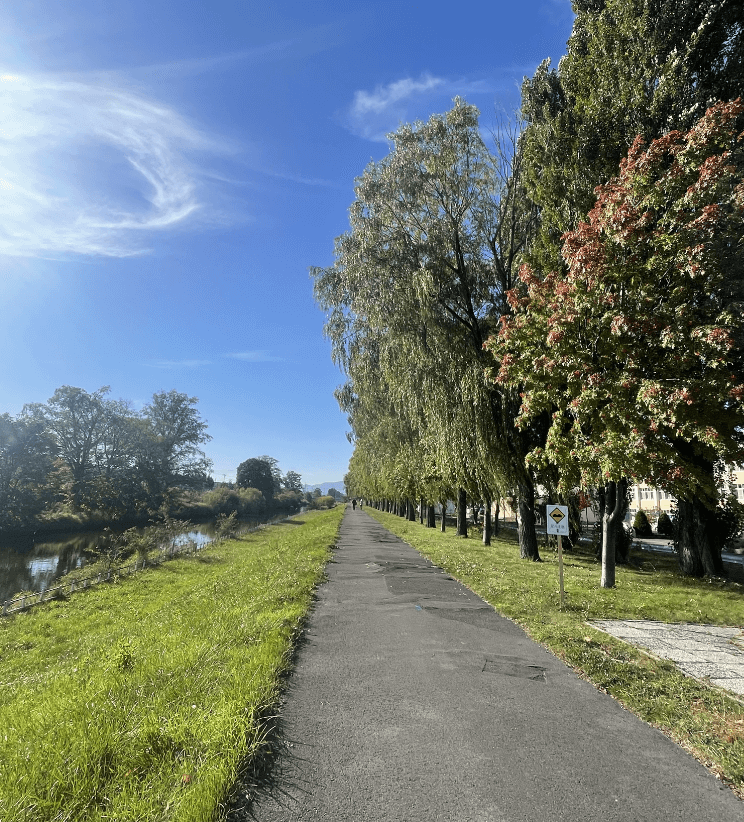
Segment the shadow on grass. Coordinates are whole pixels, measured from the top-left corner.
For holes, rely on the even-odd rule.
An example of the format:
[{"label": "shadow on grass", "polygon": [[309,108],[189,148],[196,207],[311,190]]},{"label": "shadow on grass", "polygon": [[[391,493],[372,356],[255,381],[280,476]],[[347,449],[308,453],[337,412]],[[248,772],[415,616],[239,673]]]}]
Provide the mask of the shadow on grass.
[{"label": "shadow on grass", "polygon": [[207,564],[211,565],[218,564],[222,564],[226,561],[223,557],[211,555],[203,555],[199,554],[195,559],[200,564]]},{"label": "shadow on grass", "polygon": [[254,813],[257,806],[276,806],[288,814],[301,795],[309,794],[316,785],[301,777],[301,763],[305,761],[300,751],[307,741],[293,740],[287,734],[282,710],[291,694],[291,680],[300,654],[307,641],[306,626],[318,600],[314,593],[312,604],[298,629],[289,655],[287,664],[279,683],[279,696],[275,704],[267,706],[259,723],[261,740],[258,748],[240,768],[237,779],[226,802],[225,822],[248,822],[257,818]]}]

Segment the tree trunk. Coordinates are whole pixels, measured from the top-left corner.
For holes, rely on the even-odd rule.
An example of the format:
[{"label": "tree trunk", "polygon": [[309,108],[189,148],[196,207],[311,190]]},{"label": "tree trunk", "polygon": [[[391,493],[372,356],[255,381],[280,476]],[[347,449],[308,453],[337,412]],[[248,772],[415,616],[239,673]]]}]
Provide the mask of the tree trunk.
[{"label": "tree trunk", "polygon": [[493,536],[498,535],[500,527],[500,498],[496,500],[495,509],[495,515],[493,521]]},{"label": "tree trunk", "polygon": [[601,559],[603,551],[604,531],[604,521],[606,506],[605,487],[603,486],[597,488],[598,507],[598,521],[600,526],[598,543],[595,552],[595,558],[600,561]]},{"label": "tree trunk", "polygon": [[427,506],[427,512],[426,527],[431,528],[435,528],[436,524],[435,519],[435,506],[431,504]]},{"label": "tree trunk", "polygon": [[713,522],[715,515],[698,497],[693,497],[688,500],[679,499],[677,505],[675,540],[680,567],[683,573],[688,576],[700,577],[705,576],[713,577],[726,575],[721,556],[721,546],[715,543],[713,536]]},{"label": "tree trunk", "polygon": [[407,512],[408,516],[407,517],[408,521],[416,522],[416,508],[415,504],[413,500],[409,498],[407,501]]},{"label": "tree trunk", "polygon": [[484,507],[483,530],[483,545],[491,545],[492,529],[492,515],[491,511],[492,505],[492,501],[488,498],[486,498]]},{"label": "tree trunk", "polygon": [[618,493],[621,494],[620,505],[620,514],[614,525],[616,537],[615,547],[616,553],[616,564],[627,565],[630,559],[630,548],[632,540],[627,537],[624,526],[625,519],[628,508],[628,480],[624,479],[618,482]]},{"label": "tree trunk", "polygon": [[541,561],[539,554],[535,526],[535,503],[534,484],[530,481],[518,484],[518,533],[521,558],[536,561]]},{"label": "tree trunk", "polygon": [[446,530],[446,512],[447,500],[440,500],[441,510],[441,522],[440,529],[443,534]]},{"label": "tree trunk", "polygon": [[419,524],[424,525],[425,506],[425,502],[423,498],[420,498],[419,502],[420,506],[419,511]]},{"label": "tree trunk", "polygon": [[626,498],[627,480],[623,479],[607,483],[604,489],[604,513],[602,521],[602,557],[601,588],[615,588],[616,551],[618,539],[618,528],[621,527],[626,505]]},{"label": "tree trunk", "polygon": [[467,519],[466,509],[467,501],[466,492],[462,489],[458,489],[457,506],[457,536],[468,538]]}]

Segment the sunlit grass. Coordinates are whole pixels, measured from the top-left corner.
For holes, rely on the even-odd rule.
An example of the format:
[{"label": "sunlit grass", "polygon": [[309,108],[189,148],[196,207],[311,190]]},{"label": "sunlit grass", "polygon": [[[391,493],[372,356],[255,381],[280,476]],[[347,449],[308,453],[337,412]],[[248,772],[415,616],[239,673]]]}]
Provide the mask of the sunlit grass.
[{"label": "sunlit grass", "polygon": [[685,676],[670,662],[658,660],[586,624],[592,619],[647,619],[665,622],[686,622],[744,626],[744,587],[735,583],[711,582],[682,577],[676,569],[676,559],[653,556],[633,557],[639,567],[618,567],[615,589],[600,588],[600,567],[591,554],[564,553],[566,606],[561,610],[557,553],[546,546],[541,547],[542,564],[520,559],[515,535],[505,530],[490,546],[484,546],[474,530],[470,539],[457,538],[453,530],[443,533],[370,508],[365,510],[432,561],[452,574],[588,679],[623,703],[628,709],[673,737],[744,797],[744,704],[726,693]]},{"label": "sunlit grass", "polygon": [[263,718],[276,702],[281,674],[287,666],[290,649],[333,545],[344,507],[302,516],[303,524],[281,524],[207,550],[192,558],[178,559],[110,585],[102,585],[0,622],[0,821],[5,822],[39,822],[85,820],[171,820],[201,822],[217,818],[240,769],[262,743]]}]

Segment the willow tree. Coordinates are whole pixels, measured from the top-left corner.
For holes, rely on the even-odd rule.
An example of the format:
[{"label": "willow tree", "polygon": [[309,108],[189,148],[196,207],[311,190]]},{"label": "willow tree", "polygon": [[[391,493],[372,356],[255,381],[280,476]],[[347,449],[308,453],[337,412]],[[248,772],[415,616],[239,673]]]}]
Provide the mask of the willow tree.
[{"label": "willow tree", "polygon": [[420,493],[421,452],[418,433],[406,415],[398,413],[389,396],[368,386],[366,391],[348,382],[336,394],[342,409],[347,411],[351,431],[349,437],[355,447],[349,467],[350,481],[358,496],[392,502],[399,513],[404,509],[409,517],[415,499]]},{"label": "willow tree", "polygon": [[485,378],[483,345],[505,307],[505,294],[514,284],[516,265],[534,216],[519,195],[513,165],[506,170],[498,155],[488,151],[478,128],[478,110],[458,98],[450,112],[400,128],[390,136],[391,151],[382,161],[371,163],[355,184],[356,199],[350,210],[351,230],[336,240],[334,266],[314,270],[316,301],[330,313],[326,330],[333,343],[334,356],[348,371],[360,368],[357,359],[371,356],[356,330],[372,328],[377,336],[375,357],[399,413],[415,421],[422,432],[421,445],[442,480],[481,498],[491,496],[494,488],[509,483],[520,487],[520,544],[523,556],[539,559],[534,528],[534,479],[524,463],[525,441],[513,428],[513,393],[493,387]]}]

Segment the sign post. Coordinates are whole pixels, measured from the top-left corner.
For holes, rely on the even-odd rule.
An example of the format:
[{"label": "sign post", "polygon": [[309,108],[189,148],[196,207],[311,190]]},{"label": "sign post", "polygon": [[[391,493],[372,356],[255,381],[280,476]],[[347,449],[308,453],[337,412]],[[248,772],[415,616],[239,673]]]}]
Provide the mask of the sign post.
[{"label": "sign post", "polygon": [[560,588],[560,607],[563,608],[565,604],[564,582],[562,548],[562,535],[568,536],[569,532],[568,526],[569,522],[568,515],[568,507],[551,504],[547,504],[546,511],[547,534],[552,534],[557,535],[558,541],[559,574]]}]

